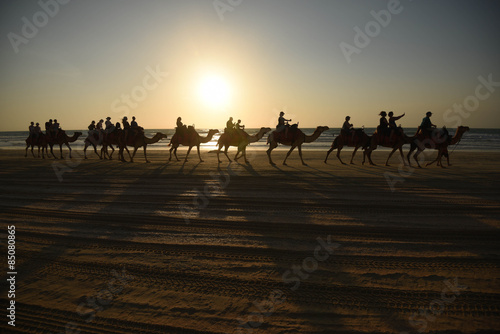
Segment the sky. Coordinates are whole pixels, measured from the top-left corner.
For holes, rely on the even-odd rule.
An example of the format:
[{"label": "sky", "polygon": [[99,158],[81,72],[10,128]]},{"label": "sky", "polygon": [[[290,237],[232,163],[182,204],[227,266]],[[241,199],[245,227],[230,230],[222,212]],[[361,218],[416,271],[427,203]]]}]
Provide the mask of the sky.
[{"label": "sky", "polygon": [[114,122],[134,116],[144,128],[174,128],[177,117],[199,128],[223,128],[228,118],[240,119],[248,127],[275,126],[280,111],[303,127],[329,126],[340,127],[348,114],[355,127],[378,125],[380,111],[394,111],[395,115],[406,114],[397,122],[404,127],[417,127],[428,110],[433,112],[432,121],[439,126],[455,127],[461,125],[479,128],[500,128],[500,2],[495,0],[385,0],[143,0],[33,0],[2,1],[0,13],[0,131],[26,131],[31,121],[44,123],[49,119],[57,118],[63,129],[85,129],[91,121],[111,117]]}]

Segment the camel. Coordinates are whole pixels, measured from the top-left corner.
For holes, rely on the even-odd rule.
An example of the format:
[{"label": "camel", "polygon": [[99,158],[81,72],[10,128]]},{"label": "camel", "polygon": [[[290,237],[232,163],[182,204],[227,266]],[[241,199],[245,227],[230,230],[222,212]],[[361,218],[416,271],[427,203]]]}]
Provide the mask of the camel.
[{"label": "camel", "polygon": [[390,166],[389,161],[395,151],[399,150],[403,162],[406,165],[402,149],[403,145],[410,143],[416,137],[410,137],[405,135],[401,127],[398,127],[399,133],[396,133],[393,140],[389,140],[387,136],[381,136],[377,133],[378,129],[371,137],[370,142],[364,153],[363,162],[364,165],[366,157],[368,157],[369,164],[375,166],[371,158],[371,153],[379,146],[387,147],[392,149],[386,161],[385,166]]},{"label": "camel", "polygon": [[38,146],[38,159],[40,156],[40,147],[42,150],[42,158],[45,159],[44,150],[47,154],[47,158],[49,155],[47,147],[48,147],[46,135],[42,133],[40,133],[38,137],[38,140],[35,141],[31,135],[26,139],[26,148],[25,157],[27,157],[27,153],[30,146],[31,148],[31,152],[33,156],[34,157],[35,157],[33,151],[34,146]]},{"label": "camel", "polygon": [[337,157],[342,164],[346,164],[340,159],[340,152],[344,146],[353,147],[355,148],[352,154],[350,164],[354,164],[353,159],[356,153],[359,148],[366,149],[370,142],[371,137],[366,134],[363,129],[356,129],[352,138],[350,133],[346,135],[341,133],[340,135],[335,138],[331,146],[331,147],[327,153],[324,163],[327,163],[328,156],[333,150],[337,149]]},{"label": "camel", "polygon": [[184,161],[187,162],[188,157],[192,148],[196,145],[198,155],[200,162],[204,162],[203,161],[200,154],[200,144],[209,142],[213,137],[220,130],[214,129],[209,130],[206,137],[201,137],[196,131],[193,127],[189,127],[185,135],[181,136],[177,133],[174,134],[171,140],[171,144],[172,146],[169,151],[170,152],[169,161],[171,161],[172,157],[172,150],[177,161],[181,161],[178,158],[176,153],[179,146],[182,145],[189,147]]},{"label": "camel", "polygon": [[58,144],[60,147],[60,155],[61,159],[63,159],[62,152],[62,145],[64,144],[68,147],[69,151],[69,156],[71,159],[71,152],[72,150],[69,144],[69,143],[74,142],[82,135],[82,132],[74,132],[73,136],[69,137],[65,132],[64,130],[59,130],[59,131],[55,138],[54,138],[50,136],[46,136],[47,140],[47,142],[49,145],[51,154],[57,159],[54,154],[53,151],[53,145]]},{"label": "camel", "polygon": [[268,138],[268,142],[270,146],[267,152],[268,157],[270,165],[275,165],[271,158],[271,154],[272,150],[278,146],[278,142],[284,145],[291,146],[291,149],[288,151],[282,165],[286,165],[286,161],[289,156],[294,149],[298,147],[299,155],[303,165],[307,165],[303,160],[301,147],[303,143],[308,143],[313,142],[325,131],[330,128],[327,126],[318,126],[312,135],[305,135],[301,130],[297,128],[293,131],[293,126],[291,126],[288,132],[289,132],[285,139],[283,134],[284,130],[281,132],[277,133],[276,130],[271,133]]},{"label": "camel", "polygon": [[124,138],[124,136],[119,136],[119,157],[121,161],[125,162],[123,154],[123,150],[127,148],[127,146],[133,146],[134,148],[133,154],[130,158],[130,162],[133,162],[133,159],[139,147],[144,147],[144,154],[146,163],[151,163],[147,158],[147,154],[146,150],[148,144],[153,144],[163,139],[167,138],[167,135],[159,132],[155,134],[155,136],[151,138],[146,137],[143,132],[139,132],[134,136],[129,136],[128,138]]},{"label": "camel", "polygon": [[[442,156],[446,152],[449,145],[454,145],[458,143],[461,139],[464,133],[471,129],[467,126],[459,126],[456,131],[454,136],[451,139],[445,126],[440,132],[434,132],[432,137],[425,136],[420,130],[416,137],[412,141],[410,150],[407,155],[407,159],[411,167],[410,154],[416,149],[418,150],[413,156],[416,162],[418,167],[421,168],[421,166],[418,160],[418,155],[422,152],[427,148],[432,148],[438,150],[438,156],[436,160],[438,161],[438,166],[444,167],[441,161]],[[441,134],[442,136],[437,135]]]},{"label": "camel", "polygon": [[100,156],[97,152],[97,145],[102,145],[103,143],[103,137],[102,133],[97,131],[93,131],[91,135],[90,130],[89,133],[87,137],[84,141],[84,150],[83,148],[84,154],[84,159],[88,159],[86,155],[86,150],[88,146],[92,145],[95,153],[100,159],[103,159],[102,154],[102,150]]},{"label": "camel", "polygon": [[222,162],[219,157],[221,151],[224,146],[224,150],[223,152],[227,158],[230,163],[231,161],[227,153],[230,146],[235,146],[238,148],[236,154],[234,158],[235,162],[239,157],[237,156],[241,153],[244,158],[245,163],[249,163],[246,156],[246,147],[250,144],[258,141],[267,133],[272,130],[268,127],[262,127],[259,132],[253,135],[250,135],[243,130],[239,130],[242,135],[224,133],[220,136],[217,144],[218,148],[216,151],[219,164]]}]

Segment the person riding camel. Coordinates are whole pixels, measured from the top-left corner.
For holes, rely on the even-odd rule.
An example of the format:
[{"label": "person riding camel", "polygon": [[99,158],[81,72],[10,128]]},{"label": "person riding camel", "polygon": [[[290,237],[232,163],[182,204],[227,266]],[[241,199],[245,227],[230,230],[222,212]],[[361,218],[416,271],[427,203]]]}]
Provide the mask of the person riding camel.
[{"label": "person riding camel", "polygon": [[379,123],[379,125],[377,128],[377,132],[379,136],[384,137],[388,136],[388,128],[389,124],[386,118],[387,114],[385,111],[381,111],[379,114],[379,116],[381,116]]},{"label": "person riding camel", "polygon": [[141,130],[142,132],[143,130],[143,128],[138,126],[138,124],[135,116],[132,116],[132,120],[130,124],[130,136],[133,137],[137,136]]},{"label": "person riding camel", "polygon": [[42,135],[42,131],[40,127],[38,122],[37,121],[36,125],[33,130],[33,140],[37,143],[40,136],[41,133]]},{"label": "person riding camel", "polygon": [[95,120],[92,120],[90,125],[88,126],[89,134],[89,136],[91,131],[95,131],[96,129]]},{"label": "person riding camel", "polygon": [[235,128],[238,130],[243,130],[245,129],[245,125],[242,125],[241,123],[241,119],[238,119],[237,123],[235,124]]},{"label": "person riding camel", "polygon": [[347,138],[349,138],[350,135],[352,141],[354,141],[354,137],[355,133],[353,128],[353,124],[349,123],[350,119],[350,116],[346,116],[345,119],[345,121],[341,129],[341,135],[342,135]]},{"label": "person riding camel", "polygon": [[30,121],[29,132],[29,137],[30,139],[33,138],[34,134],[34,130],[35,126],[33,120],[31,123]]},{"label": "person riding camel", "polygon": [[405,116],[405,113],[399,116],[394,116],[393,110],[388,113],[389,119],[390,136],[390,140],[392,140],[395,134],[398,133],[398,128],[396,124],[396,121]]},{"label": "person riding camel", "polygon": [[60,126],[56,119],[54,119],[53,124],[51,126],[51,132],[52,138],[57,138],[58,134],[59,134]]},{"label": "person riding camel", "polygon": [[132,120],[130,124],[131,128],[137,128],[138,126],[138,122],[137,124],[135,116],[132,116]]},{"label": "person riding camel", "polygon": [[279,133],[285,130],[285,137],[287,137],[288,131],[288,127],[286,123],[286,122],[290,122],[293,120],[291,119],[288,120],[284,118],[285,113],[282,110],[279,115],[278,122],[278,123],[276,127],[276,133]]},{"label": "person riding camel", "polygon": [[106,119],[105,126],[105,133],[108,134],[114,131],[115,129],[115,127],[112,121],[111,122],[111,117],[108,116]]},{"label": "person riding camel", "polygon": [[235,128],[235,124],[233,122],[233,117],[230,117],[228,121],[227,120],[226,125],[225,132],[229,133],[233,132],[234,128]]},{"label": "person riding camel", "polygon": [[124,116],[122,120],[122,122],[124,133],[124,137],[126,141],[128,140],[129,136],[130,124],[129,124],[127,116]]},{"label": "person riding camel", "polygon": [[[181,117],[178,117],[176,121],[176,124],[175,133],[180,139],[181,142],[187,133],[187,127],[183,124],[182,119]],[[174,136],[172,136],[170,140],[170,142],[168,146],[170,146],[172,145],[172,141],[174,138]]]},{"label": "person riding camel", "polygon": [[435,125],[431,122],[430,117],[432,116],[432,112],[428,111],[426,114],[426,117],[423,118],[418,130],[417,133],[421,132],[425,137],[430,137],[432,132],[432,130],[436,128],[436,125]]},{"label": "person riding camel", "polygon": [[51,128],[53,123],[52,119],[49,119],[49,121],[45,123],[45,128],[46,134],[50,139],[51,135]]},{"label": "person riding camel", "polygon": [[102,119],[100,119],[98,123],[96,125],[95,129],[100,133],[104,132],[103,131],[103,124],[104,120]]}]

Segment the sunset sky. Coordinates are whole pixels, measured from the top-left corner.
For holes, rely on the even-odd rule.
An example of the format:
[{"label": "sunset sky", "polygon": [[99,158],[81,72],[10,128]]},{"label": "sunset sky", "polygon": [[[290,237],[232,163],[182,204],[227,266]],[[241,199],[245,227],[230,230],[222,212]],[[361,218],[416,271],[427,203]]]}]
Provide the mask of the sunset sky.
[{"label": "sunset sky", "polygon": [[[434,111],[433,122],[438,125],[500,128],[500,1],[423,0],[379,1],[341,0],[142,0],[2,1],[1,8],[0,131],[27,129],[30,121],[43,122],[56,117],[64,129],[84,129],[91,121],[110,116],[115,123],[124,116],[136,116],[140,125],[146,128],[173,128],[177,117],[181,116],[185,124],[194,124],[199,128],[223,128],[229,116],[239,119],[248,127],[275,126],[279,111],[283,111],[302,127],[328,126],[340,127],[347,114],[355,126],[374,126],[378,124],[378,112],[384,110],[407,115],[399,121],[404,127],[417,127],[427,110]],[[452,108],[463,103],[470,111]]]}]

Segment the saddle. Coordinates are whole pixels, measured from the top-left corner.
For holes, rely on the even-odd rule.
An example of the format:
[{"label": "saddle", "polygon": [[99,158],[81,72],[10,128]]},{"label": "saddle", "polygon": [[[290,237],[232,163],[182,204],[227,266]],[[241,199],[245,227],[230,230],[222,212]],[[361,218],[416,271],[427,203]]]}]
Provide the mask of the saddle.
[{"label": "saddle", "polygon": [[348,146],[355,146],[360,142],[363,137],[364,133],[364,129],[352,129],[353,132],[347,133],[345,131],[341,131],[341,134],[343,142]]},{"label": "saddle", "polygon": [[298,133],[298,124],[289,125],[287,124],[283,130],[278,132],[275,131],[274,134],[275,139],[280,142],[284,142],[288,141],[293,142],[296,137]]}]

